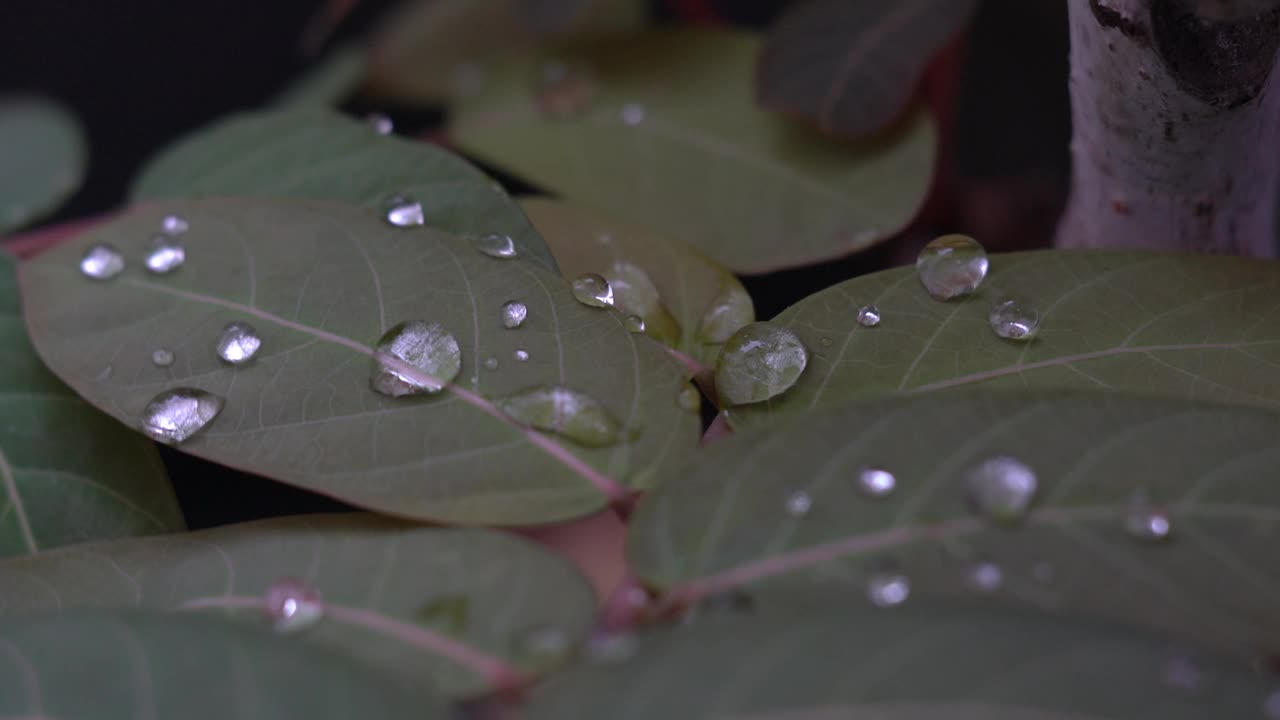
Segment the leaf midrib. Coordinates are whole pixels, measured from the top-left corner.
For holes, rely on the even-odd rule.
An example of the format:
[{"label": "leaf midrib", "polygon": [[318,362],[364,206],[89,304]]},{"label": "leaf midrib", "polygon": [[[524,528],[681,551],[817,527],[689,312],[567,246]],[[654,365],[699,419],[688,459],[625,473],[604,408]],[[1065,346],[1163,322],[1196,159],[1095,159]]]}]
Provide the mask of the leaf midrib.
[{"label": "leaf midrib", "polygon": [[30,521],[17,487],[14,471],[2,449],[0,449],[0,478],[3,482],[6,493],[10,499],[10,504],[14,511],[20,532],[31,553],[38,552],[40,548],[35,540]]}]

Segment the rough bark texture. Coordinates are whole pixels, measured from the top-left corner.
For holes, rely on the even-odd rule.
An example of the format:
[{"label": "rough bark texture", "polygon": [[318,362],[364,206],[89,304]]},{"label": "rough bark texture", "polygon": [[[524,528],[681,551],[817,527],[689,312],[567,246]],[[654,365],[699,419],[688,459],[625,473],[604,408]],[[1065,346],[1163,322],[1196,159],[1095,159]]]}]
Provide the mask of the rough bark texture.
[{"label": "rough bark texture", "polygon": [[1273,257],[1276,253],[1277,196],[1280,180],[1280,71],[1275,70],[1280,44],[1280,0],[1068,0],[1071,29],[1071,95],[1073,110],[1073,190],[1056,239],[1060,247],[1146,247]]}]

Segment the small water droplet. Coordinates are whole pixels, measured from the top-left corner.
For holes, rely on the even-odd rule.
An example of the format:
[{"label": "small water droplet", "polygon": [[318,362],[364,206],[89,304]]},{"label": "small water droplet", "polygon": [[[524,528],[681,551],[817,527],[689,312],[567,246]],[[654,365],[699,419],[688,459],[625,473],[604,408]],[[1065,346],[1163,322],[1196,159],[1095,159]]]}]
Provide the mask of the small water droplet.
[{"label": "small water droplet", "polygon": [[887,497],[893,493],[896,488],[896,477],[890,472],[884,469],[875,467],[864,467],[859,470],[857,480],[858,490],[865,496],[876,499]]},{"label": "small water droplet", "polygon": [[497,370],[499,366],[499,360],[495,357],[492,356],[487,358],[484,362],[484,367],[488,370],[492,371]]},{"label": "small water droplet", "polygon": [[879,325],[881,321],[881,312],[877,305],[872,304],[861,307],[857,315],[857,321],[861,326],[871,328]]},{"label": "small water droplet", "polygon": [[1203,687],[1205,680],[1204,672],[1190,655],[1182,652],[1175,652],[1166,658],[1160,672],[1162,683],[1169,687],[1187,693],[1196,693]]},{"label": "small water droplet", "polygon": [[598,665],[612,665],[624,662],[633,656],[638,649],[639,639],[636,634],[628,631],[597,633],[588,641],[585,651],[585,655],[588,662]]},{"label": "small water droplet", "polygon": [[371,385],[376,392],[393,397],[439,392],[459,374],[461,366],[461,351],[456,339],[439,324],[420,321],[398,323],[385,333],[379,341],[373,358]]},{"label": "small water droplet", "polygon": [[516,257],[518,252],[513,239],[507,235],[499,233],[490,233],[478,237],[474,242],[474,247],[481,253],[490,257],[501,259],[510,259]]},{"label": "small water droplet", "polygon": [[166,274],[182,266],[185,261],[185,250],[182,244],[168,235],[159,235],[153,239],[145,258],[145,264],[148,270],[157,274]]},{"label": "small water droplet", "polygon": [[174,353],[166,348],[158,348],[152,352],[152,361],[155,366],[163,368],[171,366],[175,359]]},{"label": "small water droplet", "polygon": [[384,203],[385,218],[388,223],[397,227],[411,227],[424,225],[425,220],[424,211],[420,202],[403,195],[394,195]]},{"label": "small water droplet", "polygon": [[284,579],[273,584],[267,591],[265,601],[266,614],[276,632],[283,634],[295,633],[313,626],[324,616],[324,606],[317,592],[313,589],[296,580]]},{"label": "small water droplet", "polygon": [[98,280],[108,280],[119,274],[124,268],[125,264],[123,256],[116,248],[108,244],[100,243],[92,246],[85,252],[80,262],[80,270],[86,276]]},{"label": "small water droplet", "polygon": [[379,135],[391,135],[394,131],[394,124],[391,118],[383,113],[373,112],[366,115],[366,121],[374,130]]},{"label": "small water droplet", "polygon": [[514,329],[520,327],[526,320],[528,313],[527,306],[520,302],[516,301],[508,301],[501,307],[501,317],[503,326],[508,329]]},{"label": "small water droplet", "polygon": [[184,218],[177,215],[166,215],[161,222],[161,230],[165,235],[176,236],[186,233],[189,229],[189,222]]},{"label": "small water droplet", "polygon": [[638,126],[644,122],[646,115],[646,109],[643,104],[635,102],[625,104],[621,109],[620,114],[621,121],[626,125],[633,127]]},{"label": "small water droplet", "polygon": [[1038,310],[1029,303],[1018,299],[1006,298],[994,303],[989,312],[989,322],[996,335],[1004,339],[1024,341],[1032,339],[1039,329],[1040,317]]},{"label": "small water droplet", "polygon": [[534,661],[547,662],[555,662],[565,659],[571,650],[569,637],[567,633],[558,628],[550,626],[539,626],[531,629],[520,634],[517,641],[519,654]]},{"label": "small water droplet", "polygon": [[917,273],[922,284],[931,296],[939,300],[948,300],[967,296],[976,291],[986,276],[989,264],[985,248],[970,236],[952,234],[939,237],[931,242],[920,251],[916,263]]},{"label": "small water droplet", "polygon": [[581,303],[591,307],[604,308],[612,306],[614,302],[613,290],[604,277],[595,273],[586,273],[576,278],[572,283],[572,293],[575,299]]},{"label": "small water droplet", "polygon": [[530,356],[526,350],[522,349],[518,349],[513,353],[514,359],[518,362],[525,362],[529,360]]},{"label": "small water droplet", "polygon": [[261,338],[253,327],[245,322],[233,321],[225,326],[216,344],[217,355],[225,362],[235,365],[243,364],[251,360],[261,346],[262,342]]},{"label": "small water droplet", "polygon": [[637,315],[628,315],[625,319],[625,325],[626,329],[633,333],[641,333],[645,332],[646,326],[645,320]]},{"label": "small water droplet", "polygon": [[185,441],[210,423],[224,408],[224,398],[202,390],[191,388],[178,388],[162,392],[153,398],[144,409],[140,427],[142,432],[154,440],[170,445],[176,445]]},{"label": "small water droplet", "polygon": [[1267,696],[1263,704],[1263,711],[1265,720],[1280,720],[1280,690],[1276,690]]},{"label": "small water droplet", "polygon": [[908,598],[910,594],[910,582],[908,577],[898,569],[887,568],[876,572],[868,579],[867,588],[867,595],[871,602],[878,607],[894,607],[903,604]]},{"label": "small water droplet", "polygon": [[1133,539],[1148,542],[1157,542],[1166,540],[1170,537],[1172,530],[1172,523],[1170,517],[1163,511],[1150,505],[1142,494],[1138,494],[1132,501],[1126,511],[1123,522],[1125,532]]},{"label": "small water droplet", "polygon": [[750,297],[737,281],[726,280],[717,296],[703,314],[697,332],[698,340],[705,344],[723,344],[739,330],[754,320],[754,306]]},{"label": "small water droplet", "polygon": [[1037,477],[1030,467],[1016,459],[1005,456],[998,456],[986,460],[969,471],[967,482],[967,488],[970,500],[976,510],[990,520],[1000,523],[1013,523],[1021,519],[1028,512],[1038,488]]},{"label": "small water droplet", "polygon": [[585,447],[606,447],[617,443],[621,434],[621,426],[597,400],[586,394],[559,385],[534,387],[500,399],[496,403],[501,410],[520,423],[543,431],[555,433]]},{"label": "small water droplet", "polygon": [[969,570],[969,582],[976,589],[982,592],[995,592],[1002,586],[1004,577],[1002,568],[996,563],[989,561],[982,561],[972,565]]},{"label": "small water droplet", "polygon": [[788,514],[794,517],[802,517],[808,514],[812,507],[813,502],[812,497],[807,491],[794,491],[788,495],[786,499],[785,508]]},{"label": "small water droplet", "polygon": [[782,394],[794,385],[807,365],[808,353],[798,337],[789,328],[769,322],[758,322],[743,327],[726,342],[718,359],[715,374],[716,389],[725,404],[736,405],[761,402]]},{"label": "small water droplet", "polygon": [[697,388],[691,385],[686,385],[679,393],[677,399],[678,405],[683,409],[690,411],[695,411],[700,410],[701,402],[701,395]]}]

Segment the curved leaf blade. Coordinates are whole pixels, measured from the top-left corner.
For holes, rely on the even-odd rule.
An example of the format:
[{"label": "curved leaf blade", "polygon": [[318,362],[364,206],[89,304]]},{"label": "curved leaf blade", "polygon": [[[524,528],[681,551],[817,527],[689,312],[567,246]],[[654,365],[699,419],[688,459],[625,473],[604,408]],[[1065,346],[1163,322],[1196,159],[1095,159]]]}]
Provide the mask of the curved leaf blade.
[{"label": "curved leaf blade", "polygon": [[21,315],[15,259],[0,252],[0,388],[0,557],[29,553],[78,542],[181,530],[184,526],[182,515],[153,444],[125,430],[84,402],[45,368],[32,348]]},{"label": "curved leaf blade", "polygon": [[[887,563],[908,576],[912,594],[1094,614],[1192,637],[1199,643],[1245,653],[1280,651],[1280,567],[1272,560],[1280,529],[1280,484],[1270,481],[1280,460],[1280,414],[1259,408],[1189,404],[1171,400],[1096,393],[995,392],[884,399],[810,414],[785,425],[731,436],[704,451],[685,478],[662,486],[640,503],[628,535],[629,556],[635,571],[678,603],[746,586],[762,601],[787,604],[798,591],[820,586],[865,601],[868,578]],[[1030,514],[1012,528],[989,523],[974,513],[966,491],[967,473],[987,458],[1009,454],[1034,470],[1039,482]],[[1124,528],[1139,499],[1165,514],[1173,530],[1167,542],[1139,542]],[[881,500],[866,498],[857,483],[863,467],[883,468],[897,476],[897,490]],[[980,593],[973,574],[982,562],[994,563],[1002,574],[997,592]],[[797,490],[808,493],[813,507],[800,518],[787,512],[786,499]]]},{"label": "curved leaf blade", "polygon": [[[924,200],[932,173],[935,137],[931,120],[923,113],[913,113],[894,129],[867,142],[838,144],[756,108],[751,95],[751,78],[760,43],[753,35],[704,29],[670,29],[528,53],[505,62],[482,94],[458,108],[451,132],[461,148],[582,205],[672,237],[683,238],[724,266],[738,272],[760,272],[814,262],[862,249],[891,235],[909,223]],[[591,94],[591,104],[577,117],[553,117],[538,110],[537,69],[551,59],[582,68],[591,77],[578,92]]]},{"label": "curved leaf blade", "polygon": [[[630,335],[618,314],[581,305],[561,279],[530,263],[485,257],[466,240],[425,228],[393,228],[363,208],[288,199],[208,199],[142,207],[23,265],[22,282],[35,345],[52,368],[91,402],[133,427],[154,394],[183,385],[225,396],[228,406],[206,429],[181,446],[184,451],[393,515],[463,524],[530,524],[583,516],[648,484],[695,449],[699,419],[676,405],[686,375],[659,347]],[[370,390],[371,347],[392,324],[417,318],[440,323],[456,337],[462,352],[462,371],[444,393],[421,398],[389,398]],[[519,425],[498,409],[498,399],[539,385],[562,385],[595,398],[627,431],[615,446],[588,448]],[[93,242],[110,242],[131,259],[141,256],[152,230],[168,212],[187,218],[186,266],[169,276],[150,276],[134,266],[108,284],[90,281],[78,273],[78,257]],[[248,322],[263,338],[263,350],[244,368],[225,365],[212,350],[220,329],[230,321]],[[499,309],[512,298],[526,303],[530,318],[517,330],[504,330]],[[161,344],[178,357],[167,369],[152,365],[150,353]],[[100,379],[103,352],[116,352],[112,377]],[[527,363],[512,359],[518,348],[529,354]]]},{"label": "curved leaf blade", "polygon": [[253,718],[329,718],[372,717],[403,720],[443,720],[451,716],[446,705],[421,688],[408,689],[336,655],[318,651],[304,643],[207,617],[129,612],[84,612],[62,615],[39,615],[0,619],[0,718],[58,718],[62,720],[124,720],[143,717],[201,720],[249,720]]},{"label": "curved leaf blade", "polygon": [[[597,602],[595,593],[569,563],[516,536],[480,529],[429,529],[374,516],[347,514],[272,519],[180,535],[82,545],[0,563],[0,615],[57,609],[98,608],[140,608],[158,610],[226,610],[260,632],[270,632],[260,604],[272,584],[284,578],[295,578],[316,589],[328,607],[322,620],[298,639],[352,657],[409,687],[429,678],[433,687],[450,696],[482,694],[522,676],[551,670],[549,659],[518,652],[520,634],[543,627],[557,628],[574,645],[589,633]],[[428,611],[447,605],[464,608],[464,623],[445,622]]]},{"label": "curved leaf blade", "polygon": [[0,235],[27,224],[51,212],[82,183],[86,168],[86,143],[82,129],[77,121],[65,108],[43,98],[3,97],[0,101],[0,155],[4,160],[0,167]]},{"label": "curved leaf blade", "polygon": [[427,225],[456,234],[504,233],[513,239],[522,255],[554,271],[554,262],[543,241],[512,200],[499,185],[464,160],[433,145],[378,134],[366,123],[316,108],[238,114],[191,134],[149,162],[130,190],[134,200],[221,195],[260,195],[344,201],[381,211],[392,196],[410,196],[422,204]]},{"label": "curved leaf blade", "polygon": [[851,3],[844,0],[807,0],[791,7],[769,31],[757,74],[757,93],[760,103],[770,109],[811,120],[827,134],[858,138],[883,130],[908,109],[923,73],[934,55],[969,22],[977,6],[976,0],[866,0]]}]

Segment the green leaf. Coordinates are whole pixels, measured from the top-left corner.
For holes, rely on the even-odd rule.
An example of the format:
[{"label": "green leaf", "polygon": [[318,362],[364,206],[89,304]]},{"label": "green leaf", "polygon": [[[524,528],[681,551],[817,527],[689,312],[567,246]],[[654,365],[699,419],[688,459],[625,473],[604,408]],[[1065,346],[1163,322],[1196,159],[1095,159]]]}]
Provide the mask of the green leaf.
[{"label": "green leaf", "polygon": [[182,516],[153,445],[121,427],[85,403],[43,366],[28,340],[21,313],[14,259],[0,252],[0,392],[0,557],[37,551],[61,545],[91,540],[171,531],[183,528]]},{"label": "green leaf", "polygon": [[682,242],[608,219],[570,203],[546,198],[525,198],[521,206],[548,243],[566,280],[591,271],[603,275],[614,289],[615,305],[623,312],[644,318],[646,334],[704,365],[713,365],[725,340],[743,326],[755,320],[751,298],[733,274]]},{"label": "green leaf", "polygon": [[364,78],[368,64],[366,51],[363,47],[349,46],[337,49],[304,73],[281,93],[276,102],[279,106],[293,108],[323,108],[336,107],[357,90]]},{"label": "green leaf", "polygon": [[555,271],[554,261],[541,238],[505,191],[496,183],[462,159],[433,145],[380,135],[366,123],[319,109],[238,114],[192,134],[151,161],[135,182],[130,195],[136,200],[213,195],[263,195],[338,200],[381,210],[393,195],[409,196],[421,203],[428,226],[459,234],[503,233],[512,237],[523,256]]},{"label": "green leaf", "polygon": [[86,169],[86,144],[83,132],[77,120],[63,107],[45,99],[28,97],[0,97],[0,194],[0,235],[36,220],[54,210],[81,185]]},{"label": "green leaf", "polygon": [[[818,261],[862,249],[898,231],[913,218],[926,195],[932,172],[935,138],[932,122],[918,111],[889,132],[861,143],[839,144],[756,108],[750,86],[760,41],[749,34],[703,29],[671,29],[527,53],[494,70],[494,79],[477,98],[459,107],[451,132],[463,149],[585,206],[690,243],[726,267],[740,272],[759,272]],[[546,88],[535,82],[551,60],[565,63],[571,78]]]},{"label": "green leaf", "polygon": [[943,46],[965,27],[977,6],[976,0],[860,0],[811,0],[793,5],[769,31],[757,76],[757,91],[760,102],[767,108],[812,121],[826,133],[848,137],[862,137],[885,129],[909,107],[926,67]]},{"label": "green leaf", "polygon": [[1196,659],[1201,685],[1190,690],[1170,685],[1177,660],[1162,641],[1123,629],[1016,614],[995,615],[938,608],[931,611],[843,611],[799,615],[769,614],[702,621],[650,635],[631,659],[617,664],[585,665],[555,677],[535,691],[523,717],[529,720],[648,720],[654,718],[693,720],[1072,720],[1147,718],[1190,720],[1261,717],[1270,688],[1266,680],[1237,665],[1206,658]]},{"label": "green leaf", "polygon": [[[432,686],[450,696],[481,694],[524,674],[546,672],[556,660],[520,652],[521,634],[543,628],[557,628],[571,645],[583,640],[590,630],[596,607],[596,593],[567,562],[516,536],[482,529],[429,529],[369,515],[345,514],[267,520],[181,535],[82,545],[0,563],[0,614],[91,607],[227,610],[263,634],[271,632],[261,605],[268,589],[280,579],[295,578],[318,591],[327,608],[320,623],[299,633],[298,641],[350,655],[410,687],[429,677]],[[464,621],[451,623],[437,617],[446,605]]]},{"label": "green leaf", "polygon": [[315,651],[310,645],[212,618],[187,615],[126,612],[81,612],[62,615],[32,615],[0,619],[0,717],[72,720],[133,720],[140,718],[199,720],[247,720],[263,718],[306,718],[314,720],[365,717],[393,720],[443,720],[452,717],[444,703],[419,687],[409,690],[338,655]]},{"label": "green leaf", "polygon": [[[810,351],[808,367],[794,388],[768,403],[737,408],[730,415],[734,427],[750,426],[776,414],[841,405],[851,399],[889,394],[919,394],[965,388],[1067,388],[1116,390],[1275,407],[1280,406],[1280,263],[1186,254],[1095,251],[1042,251],[993,255],[986,283],[975,296],[952,302],[936,302],[923,290],[913,268],[903,267],[852,279],[810,296],[780,314],[774,321],[793,329]],[[1021,343],[1001,339],[991,330],[988,315],[991,304],[1006,296],[1021,297],[1040,310],[1041,326],[1035,341]],[[858,325],[857,308],[868,303],[878,304],[884,318],[877,328]]]},{"label": "green leaf", "polygon": [[[1237,652],[1280,652],[1280,567],[1273,558],[1280,535],[1280,484],[1271,480],[1280,461],[1280,413],[1257,408],[1195,404],[1114,394],[1002,392],[883,399],[807,415],[783,426],[737,434],[710,447],[680,481],[664,484],[640,503],[629,531],[628,550],[634,570],[676,604],[748,586],[762,603],[790,604],[796,592],[821,586],[842,602],[866,603],[868,578],[888,566],[909,577],[912,595],[943,595],[967,602],[1028,605],[1048,611],[1083,612],[1156,627]],[[1029,513],[1013,526],[988,522],[974,512],[968,475],[985,460],[1010,455],[1032,469],[1039,483]],[[1125,527],[1149,510],[1162,513],[1173,530],[1164,541],[1140,541]],[[885,469],[896,477],[896,490],[876,500],[859,486],[863,468]],[[980,592],[976,573],[983,562],[996,564],[1003,580],[996,591]],[[788,500],[797,492],[807,494],[808,513],[795,513]]]},{"label": "green leaf", "polygon": [[[291,199],[228,198],[146,205],[22,266],[34,342],[52,368],[89,401],[135,428],[153,395],[177,387],[194,387],[226,398],[226,409],[182,448],[186,452],[390,514],[452,523],[530,524],[586,515],[649,484],[695,450],[700,420],[677,405],[686,374],[658,347],[628,333],[619,314],[579,304],[561,279],[529,262],[486,257],[467,240],[426,228],[395,228],[364,208]],[[412,320],[440,323],[461,349],[461,372],[446,391],[433,396],[391,398],[370,389],[373,346],[388,327]],[[503,399],[535,386],[562,386],[594,398],[626,432],[614,446],[589,448],[520,425],[497,409]],[[171,212],[188,219],[185,266],[168,276],[148,275],[137,262],[162,217]],[[223,327],[234,320],[256,327],[263,348],[241,368],[222,363],[213,349]],[[134,264],[106,283],[81,276],[77,264],[87,245],[112,243]],[[528,306],[528,320],[516,330],[503,329],[500,307],[512,299]],[[155,367],[150,354],[160,345],[176,353],[171,367]],[[98,377],[108,356],[116,368],[109,378]],[[518,349],[529,353],[526,363],[512,358]]]}]

